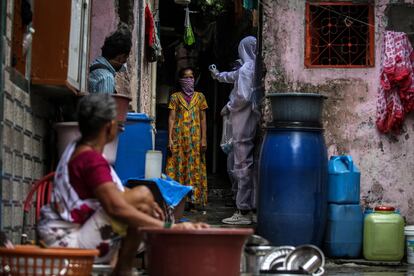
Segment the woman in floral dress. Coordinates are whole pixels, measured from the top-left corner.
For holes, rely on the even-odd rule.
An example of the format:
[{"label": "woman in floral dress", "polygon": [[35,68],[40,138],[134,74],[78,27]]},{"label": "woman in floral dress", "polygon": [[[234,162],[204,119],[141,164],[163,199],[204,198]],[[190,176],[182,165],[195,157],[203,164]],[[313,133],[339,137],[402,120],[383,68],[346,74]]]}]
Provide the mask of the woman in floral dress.
[{"label": "woman in floral dress", "polygon": [[206,100],[202,93],[194,91],[194,71],[190,68],[186,68],[180,71],[179,77],[179,81],[182,91],[173,93],[170,98],[169,107],[170,111],[169,116],[169,141],[168,146],[171,154],[167,157],[166,174],[183,185],[193,186],[193,191],[190,206],[203,208],[207,203],[207,180],[206,171],[205,152],[207,148],[206,131],[206,109],[208,108]]}]

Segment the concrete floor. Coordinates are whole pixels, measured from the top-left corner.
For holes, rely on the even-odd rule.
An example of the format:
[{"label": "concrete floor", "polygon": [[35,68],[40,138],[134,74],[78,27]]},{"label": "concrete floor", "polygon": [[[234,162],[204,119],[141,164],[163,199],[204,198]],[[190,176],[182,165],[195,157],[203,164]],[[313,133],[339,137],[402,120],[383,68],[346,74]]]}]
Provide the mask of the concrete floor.
[{"label": "concrete floor", "polygon": [[[403,262],[402,263],[396,262],[372,262],[361,259],[352,260],[346,259],[327,259],[325,267],[325,275],[333,275],[375,276],[397,276],[410,275],[414,276],[414,265],[409,265]],[[220,223],[222,219],[230,216],[234,213],[234,208],[225,206],[225,196],[228,192],[228,190],[222,189],[218,189],[211,189],[209,195],[209,202],[205,213],[201,212],[185,212],[184,216],[191,221],[200,221],[208,223],[214,227],[235,227]],[[241,276],[253,276],[250,274],[241,274]],[[256,228],[254,224],[246,227]],[[261,276],[267,274],[260,274]]]}]

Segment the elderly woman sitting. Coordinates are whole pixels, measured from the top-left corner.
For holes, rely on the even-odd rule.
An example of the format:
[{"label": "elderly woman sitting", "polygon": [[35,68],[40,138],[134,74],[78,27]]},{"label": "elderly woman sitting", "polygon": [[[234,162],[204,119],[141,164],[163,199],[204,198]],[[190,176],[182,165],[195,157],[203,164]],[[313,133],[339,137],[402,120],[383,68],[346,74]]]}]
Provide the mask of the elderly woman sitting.
[{"label": "elderly woman sitting", "polygon": [[85,248],[99,248],[100,254],[96,261],[101,263],[110,261],[114,254],[119,250],[118,260],[114,270],[114,275],[128,275],[131,270],[136,251],[141,241],[139,227],[149,226],[162,228],[166,226],[180,229],[194,229],[208,227],[204,224],[183,223],[170,225],[163,222],[164,216],[148,188],[142,186],[131,189],[124,188],[116,173],[102,155],[105,144],[114,140],[118,131],[118,125],[116,119],[116,103],[109,94],[90,94],[81,99],[78,106],[78,119],[81,136],[80,140],[69,145],[62,155],[56,171],[51,204],[42,208],[42,216],[38,228],[39,236],[47,245],[51,246]]}]

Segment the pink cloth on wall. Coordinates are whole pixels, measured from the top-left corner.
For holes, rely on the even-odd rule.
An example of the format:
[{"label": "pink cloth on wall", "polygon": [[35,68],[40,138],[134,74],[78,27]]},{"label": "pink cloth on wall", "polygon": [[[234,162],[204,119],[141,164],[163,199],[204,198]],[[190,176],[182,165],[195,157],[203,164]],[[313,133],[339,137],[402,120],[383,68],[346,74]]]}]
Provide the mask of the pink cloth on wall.
[{"label": "pink cloth on wall", "polygon": [[386,133],[392,131],[399,132],[403,123],[405,115],[414,109],[414,52],[406,33],[400,32],[386,31],[382,51],[380,77],[380,86],[378,91],[377,114],[377,119],[376,124],[379,131]]}]

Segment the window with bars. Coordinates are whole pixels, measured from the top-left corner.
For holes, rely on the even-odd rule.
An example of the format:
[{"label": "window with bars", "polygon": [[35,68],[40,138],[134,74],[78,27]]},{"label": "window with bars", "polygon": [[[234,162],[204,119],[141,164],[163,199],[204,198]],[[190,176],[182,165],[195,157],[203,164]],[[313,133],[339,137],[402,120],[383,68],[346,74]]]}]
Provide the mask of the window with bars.
[{"label": "window with bars", "polygon": [[370,67],[374,66],[374,13],[372,4],[355,4],[351,2],[307,2],[306,7],[306,30],[305,67],[326,67],[333,68],[337,67],[347,68]]}]

